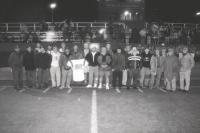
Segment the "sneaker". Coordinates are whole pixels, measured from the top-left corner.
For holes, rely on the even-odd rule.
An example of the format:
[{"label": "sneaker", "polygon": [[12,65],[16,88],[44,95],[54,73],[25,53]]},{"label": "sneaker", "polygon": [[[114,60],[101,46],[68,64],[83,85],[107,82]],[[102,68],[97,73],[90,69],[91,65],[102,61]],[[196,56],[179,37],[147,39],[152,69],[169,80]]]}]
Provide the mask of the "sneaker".
[{"label": "sneaker", "polygon": [[118,88],[115,89],[117,93],[121,93],[120,89]]},{"label": "sneaker", "polygon": [[109,90],[110,89],[109,85],[106,85],[106,90]]},{"label": "sneaker", "polygon": [[98,89],[102,89],[102,84],[99,84]]},{"label": "sneaker", "polygon": [[66,87],[61,86],[59,89],[62,90]]},{"label": "sneaker", "polygon": [[97,84],[94,84],[94,88],[97,88]]},{"label": "sneaker", "polygon": [[92,85],[87,85],[86,88],[92,88]]},{"label": "sneaker", "polygon": [[68,88],[67,86],[68,90],[67,92],[68,94],[71,93],[72,89],[69,85]]}]

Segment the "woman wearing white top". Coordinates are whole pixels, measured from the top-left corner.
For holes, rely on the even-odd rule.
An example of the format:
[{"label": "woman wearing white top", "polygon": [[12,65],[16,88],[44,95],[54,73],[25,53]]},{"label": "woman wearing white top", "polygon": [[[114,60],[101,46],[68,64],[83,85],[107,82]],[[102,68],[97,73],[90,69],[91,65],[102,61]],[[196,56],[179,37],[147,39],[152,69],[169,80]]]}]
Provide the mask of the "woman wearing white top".
[{"label": "woman wearing white top", "polygon": [[61,79],[60,64],[60,57],[61,55],[59,51],[58,50],[57,46],[54,46],[53,49],[52,53],[51,51],[52,59],[50,71],[51,74],[52,88],[59,87],[60,87],[60,82],[61,84],[60,77]]}]

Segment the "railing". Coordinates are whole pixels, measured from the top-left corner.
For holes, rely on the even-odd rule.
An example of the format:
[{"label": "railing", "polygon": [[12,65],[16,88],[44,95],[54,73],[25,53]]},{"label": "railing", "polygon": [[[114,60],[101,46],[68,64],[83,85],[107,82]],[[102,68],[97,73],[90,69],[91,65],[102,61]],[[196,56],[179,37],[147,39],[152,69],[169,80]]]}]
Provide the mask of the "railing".
[{"label": "railing", "polygon": [[[42,23],[36,22],[23,22],[21,23],[0,23],[0,28],[1,32],[20,32],[24,27],[25,31],[27,28],[27,30],[35,32],[41,30],[41,25],[44,24],[48,27],[48,30],[53,29],[54,29],[58,26],[59,27],[63,25],[65,23],[63,22],[53,22],[55,23],[49,22]],[[105,28],[105,30],[108,26],[108,23],[106,22],[72,22],[73,27],[77,30],[80,28],[86,27],[97,28]],[[114,24],[123,25],[121,26],[125,27],[125,24],[121,23],[116,23]]]},{"label": "railing", "polygon": [[[107,29],[108,27],[108,23],[106,22],[72,22],[71,35],[69,38],[66,38],[66,34],[68,33],[64,33],[63,28],[65,22],[53,22],[55,23],[47,22],[26,22],[22,23],[0,23],[0,42],[2,42],[5,40],[7,40],[13,42],[22,42],[25,40],[26,43],[28,39],[29,40],[34,40],[34,38],[38,38],[35,40],[44,41],[50,41],[48,40],[55,41],[69,41],[67,40],[75,41],[79,41],[82,39],[80,33],[81,29],[83,29],[85,30],[86,29],[89,28],[89,32],[95,36],[102,36],[104,35],[99,35],[98,32],[101,29]],[[115,25],[119,25],[125,28],[125,24],[121,23],[114,23]],[[84,29],[85,26],[87,28]],[[48,38],[49,36],[50,38],[50,39]]]},{"label": "railing", "polygon": [[[169,26],[167,27],[172,27],[177,30],[188,29],[195,29],[199,31],[200,31],[200,24],[190,23],[164,23],[160,25],[165,27]],[[147,23],[146,22],[146,26],[149,26],[151,24]]]}]

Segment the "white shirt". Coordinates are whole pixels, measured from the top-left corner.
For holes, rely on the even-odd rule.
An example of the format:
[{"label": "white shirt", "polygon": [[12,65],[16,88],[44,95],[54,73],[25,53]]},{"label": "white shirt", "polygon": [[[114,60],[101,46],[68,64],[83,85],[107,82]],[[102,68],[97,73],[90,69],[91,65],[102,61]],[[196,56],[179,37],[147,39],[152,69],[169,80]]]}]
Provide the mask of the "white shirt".
[{"label": "white shirt", "polygon": [[61,54],[58,52],[56,53],[52,51],[51,56],[52,54],[52,59],[51,66],[54,67],[59,67],[59,63],[60,57]]},{"label": "white shirt", "polygon": [[92,52],[93,59],[93,63],[94,61],[96,52]]}]

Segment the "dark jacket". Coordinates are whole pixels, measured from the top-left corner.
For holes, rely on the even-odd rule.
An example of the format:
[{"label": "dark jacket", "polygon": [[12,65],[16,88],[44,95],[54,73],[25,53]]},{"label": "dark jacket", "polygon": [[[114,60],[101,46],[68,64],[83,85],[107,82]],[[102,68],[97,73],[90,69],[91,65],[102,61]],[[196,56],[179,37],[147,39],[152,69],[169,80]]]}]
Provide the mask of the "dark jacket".
[{"label": "dark jacket", "polygon": [[164,72],[165,78],[167,78],[170,82],[173,78],[174,77],[178,78],[178,76],[180,68],[180,64],[179,59],[174,55],[170,55],[172,56],[167,56],[164,62]]},{"label": "dark jacket", "polygon": [[60,65],[62,70],[69,70],[72,68],[68,66],[67,65],[68,61],[71,61],[71,57],[72,59],[71,54],[67,55],[66,54],[62,54],[60,58]]},{"label": "dark jacket", "polygon": [[97,52],[94,57],[94,61],[93,58],[93,56],[91,52],[89,52],[86,56],[85,58],[88,62],[89,66],[94,66],[92,67],[96,66],[100,65],[98,63],[98,59],[99,53]]},{"label": "dark jacket", "polygon": [[30,52],[26,51],[23,56],[23,65],[25,68],[25,70],[30,70],[31,71],[37,69],[35,67],[35,63],[34,52],[28,53]]},{"label": "dark jacket", "polygon": [[142,67],[145,67],[150,68],[151,66],[151,59],[152,55],[149,53],[150,54],[143,53],[141,57],[142,57],[141,61],[142,65]]},{"label": "dark jacket", "polygon": [[100,67],[99,69],[103,71],[104,69],[106,71],[107,69],[107,71],[110,70],[111,70],[111,56],[108,54],[104,55],[100,54],[98,57],[98,63]]},{"label": "dark jacket", "polygon": [[52,57],[50,54],[46,53],[38,53],[36,56],[36,64],[37,68],[45,69],[49,69],[51,65]]},{"label": "dark jacket", "polygon": [[9,57],[8,62],[9,66],[13,69],[18,68],[22,68],[23,66],[23,58],[21,53],[18,53],[14,51],[14,52],[11,53]]},{"label": "dark jacket", "polygon": [[112,66],[114,70],[121,70],[125,69],[125,56],[123,54],[119,54],[117,53],[113,55]]}]

